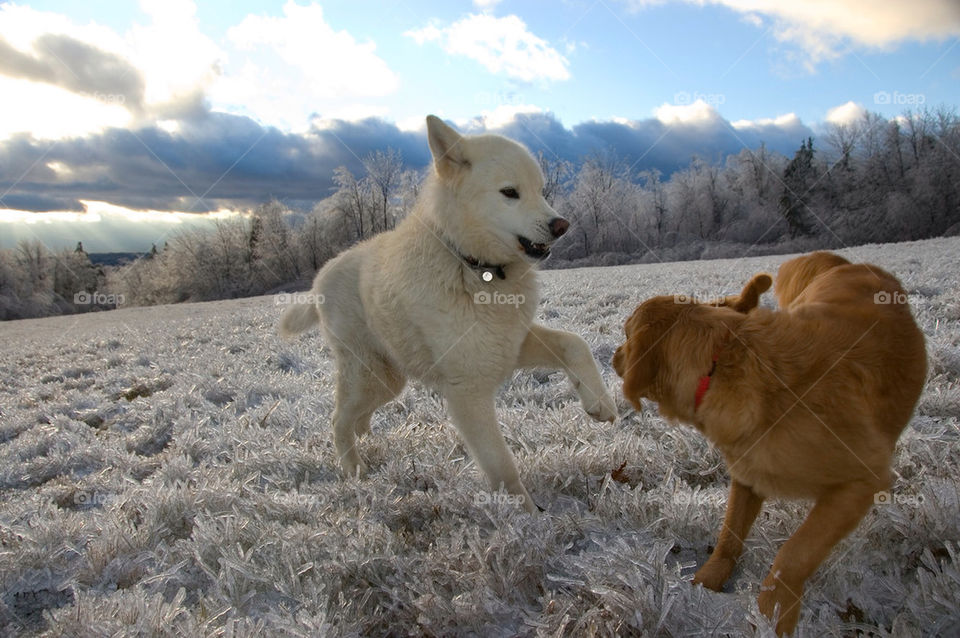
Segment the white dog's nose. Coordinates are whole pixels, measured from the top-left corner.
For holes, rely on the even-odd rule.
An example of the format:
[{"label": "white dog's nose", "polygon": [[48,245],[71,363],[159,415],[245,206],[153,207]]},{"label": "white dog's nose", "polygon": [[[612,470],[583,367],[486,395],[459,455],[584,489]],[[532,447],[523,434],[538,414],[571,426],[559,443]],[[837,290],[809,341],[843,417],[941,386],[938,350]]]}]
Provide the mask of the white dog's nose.
[{"label": "white dog's nose", "polygon": [[569,229],[569,223],[566,219],[559,217],[555,217],[549,221],[548,226],[551,233],[554,238],[559,238]]}]

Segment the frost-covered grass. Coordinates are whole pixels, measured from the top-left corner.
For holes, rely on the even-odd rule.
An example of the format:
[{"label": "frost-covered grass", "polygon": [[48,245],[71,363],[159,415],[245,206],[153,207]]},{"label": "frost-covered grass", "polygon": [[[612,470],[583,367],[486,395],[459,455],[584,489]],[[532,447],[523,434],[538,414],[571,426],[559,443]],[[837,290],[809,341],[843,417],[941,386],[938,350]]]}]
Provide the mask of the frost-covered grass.
[{"label": "frost-covered grass", "polygon": [[[623,400],[609,362],[627,315],[646,296],[680,292],[705,296],[734,292],[757,270],[773,271],[786,257],[760,258],[545,272],[540,317],[546,324],[575,331],[588,339],[622,408],[617,424],[595,424],[581,410],[573,391],[561,373],[518,373],[499,394],[499,416],[528,488],[547,513],[532,518],[487,488],[448,423],[439,397],[415,384],[379,412],[361,451],[372,471],[365,480],[338,478],[329,427],[334,373],[328,350],[317,333],[288,344],[274,334],[280,309],[271,298],[147,308],[0,324],[0,634],[63,636],[140,635],[479,635],[736,635],[771,632],[755,605],[756,591],[778,548],[802,520],[805,503],[769,502],[752,530],[744,557],[723,594],[689,585],[695,566],[705,561],[722,518],[728,480],[721,458],[695,431],[667,424],[650,407],[635,413]],[[928,343],[931,373],[915,418],[899,442],[891,504],[875,506],[852,536],[841,543],[808,584],[798,635],[957,635],[960,629],[960,238],[845,250],[846,256],[887,266],[903,280]]]}]

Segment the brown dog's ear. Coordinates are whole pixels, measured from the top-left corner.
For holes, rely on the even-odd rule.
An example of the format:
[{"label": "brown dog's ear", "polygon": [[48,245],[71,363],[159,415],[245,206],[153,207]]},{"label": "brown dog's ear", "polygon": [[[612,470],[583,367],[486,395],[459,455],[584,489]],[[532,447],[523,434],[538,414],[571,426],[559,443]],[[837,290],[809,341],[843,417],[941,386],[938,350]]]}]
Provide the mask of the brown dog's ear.
[{"label": "brown dog's ear", "polygon": [[770,288],[773,282],[771,276],[765,273],[761,273],[754,276],[745,286],[739,295],[728,296],[716,305],[723,307],[728,307],[738,312],[745,314],[757,307],[759,303],[760,296]]},{"label": "brown dog's ear", "polygon": [[437,172],[442,179],[451,180],[462,170],[471,166],[464,154],[464,148],[463,137],[456,131],[434,115],[428,115],[426,119],[429,145]]},{"label": "brown dog's ear", "polygon": [[650,333],[652,327],[645,325],[638,328],[630,333],[626,341],[616,349],[613,359],[613,365],[617,373],[623,380],[623,394],[634,406],[637,410],[641,410],[641,398],[649,395],[649,388],[653,386],[660,367],[659,360],[659,346]]}]

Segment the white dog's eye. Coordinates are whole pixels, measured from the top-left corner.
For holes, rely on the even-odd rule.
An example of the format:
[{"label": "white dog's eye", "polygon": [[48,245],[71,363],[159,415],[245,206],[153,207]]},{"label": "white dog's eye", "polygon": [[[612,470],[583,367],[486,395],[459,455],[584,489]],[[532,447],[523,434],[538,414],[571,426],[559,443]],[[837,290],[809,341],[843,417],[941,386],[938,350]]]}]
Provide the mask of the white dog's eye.
[{"label": "white dog's eye", "polygon": [[520,195],[516,189],[512,187],[506,187],[501,189],[500,188],[500,193],[506,197],[512,199],[519,199]]}]

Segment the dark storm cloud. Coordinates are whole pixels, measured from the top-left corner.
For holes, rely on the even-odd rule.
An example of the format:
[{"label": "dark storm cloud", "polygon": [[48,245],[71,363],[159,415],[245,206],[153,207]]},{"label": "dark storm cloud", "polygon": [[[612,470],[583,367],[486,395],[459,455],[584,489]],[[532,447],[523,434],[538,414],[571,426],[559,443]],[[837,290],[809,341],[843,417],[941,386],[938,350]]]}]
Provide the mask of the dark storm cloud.
[{"label": "dark storm cloud", "polygon": [[85,212],[86,208],[80,201],[76,199],[24,193],[11,193],[2,198],[3,207],[15,210],[35,212],[67,211],[74,212]]},{"label": "dark storm cloud", "polygon": [[134,111],[141,109],[143,104],[144,84],[141,73],[122,57],[105,51],[65,35],[45,34],[34,41],[32,54],[19,51],[0,37],[0,74],[23,79],[51,84],[73,92],[90,96],[101,101],[120,104]]},{"label": "dark storm cloud", "polygon": [[330,196],[334,168],[344,164],[357,174],[362,170],[361,159],[372,151],[390,146],[401,151],[406,162],[417,167],[428,163],[425,137],[404,132],[380,119],[338,124],[334,129],[316,130],[303,134],[287,134],[244,117],[220,113],[208,113],[203,116],[181,121],[179,130],[173,134],[155,126],[131,130],[115,128],[79,139],[39,141],[20,134],[0,144],[0,193],[7,192],[0,201],[11,209],[11,197],[24,201],[28,196],[97,200],[131,208],[205,212],[223,207],[248,208],[275,196],[283,200],[316,201]]},{"label": "dark storm cloud", "polygon": [[[208,112],[196,106],[173,133],[154,126],[134,130],[112,129],[82,138],[40,142],[22,134],[0,142],[0,193],[2,206],[30,210],[51,210],[48,204],[63,200],[65,209],[75,211],[80,199],[96,200],[130,208],[203,212],[225,208],[249,208],[274,197],[288,202],[307,203],[324,199],[333,192],[333,170],[343,164],[356,174],[362,173],[362,159],[372,151],[389,147],[399,150],[408,166],[423,167],[430,161],[424,132],[401,131],[394,124],[374,118],[356,122],[334,122],[301,134],[284,133],[241,116]],[[790,154],[811,131],[797,121],[795,126],[755,126],[736,129],[718,115],[696,123],[667,125],[655,119],[626,123],[586,122],[567,129],[550,114],[518,115],[509,125],[497,130],[526,144],[532,150],[576,162],[595,152],[613,152],[635,166],[634,171],[657,167],[666,174],[687,165],[694,154],[715,161],[746,146],[755,149],[763,140],[770,149]],[[480,132],[476,123],[464,132]]]},{"label": "dark storm cloud", "polygon": [[612,152],[632,165],[635,171],[657,168],[667,175],[688,165],[695,155],[710,161],[718,161],[745,148],[755,149],[763,142],[771,149],[786,154],[792,154],[804,138],[812,134],[811,130],[797,121],[797,126],[781,127],[774,125],[736,128],[718,115],[706,120],[692,123],[666,124],[655,118],[627,123],[611,122],[584,122],[566,130],[553,116],[547,114],[517,115],[513,122],[499,131],[524,143],[535,152],[541,150],[549,155],[576,162],[591,154],[599,152]]}]

